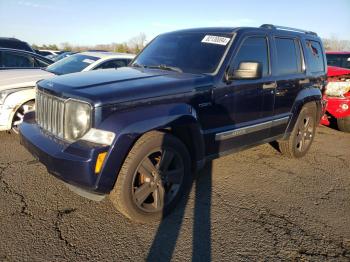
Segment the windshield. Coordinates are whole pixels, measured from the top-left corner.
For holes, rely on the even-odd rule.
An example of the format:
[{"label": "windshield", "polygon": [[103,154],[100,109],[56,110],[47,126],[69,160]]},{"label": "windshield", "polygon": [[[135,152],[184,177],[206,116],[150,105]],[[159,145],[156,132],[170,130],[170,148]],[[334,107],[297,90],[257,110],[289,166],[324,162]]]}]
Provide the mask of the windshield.
[{"label": "windshield", "polygon": [[47,67],[46,70],[55,74],[59,75],[77,72],[81,71],[91,64],[98,60],[99,58],[97,57],[79,54],[76,54],[63,59],[56,62]]},{"label": "windshield", "polygon": [[350,69],[350,54],[328,54],[326,55],[327,59],[327,64],[330,66],[335,66]]},{"label": "windshield", "polygon": [[232,34],[214,33],[207,34],[205,33],[197,33],[180,32],[161,35],[151,42],[140,54],[131,66],[136,66],[156,68],[181,72],[192,73],[214,73],[216,70],[227,48],[232,37]]}]

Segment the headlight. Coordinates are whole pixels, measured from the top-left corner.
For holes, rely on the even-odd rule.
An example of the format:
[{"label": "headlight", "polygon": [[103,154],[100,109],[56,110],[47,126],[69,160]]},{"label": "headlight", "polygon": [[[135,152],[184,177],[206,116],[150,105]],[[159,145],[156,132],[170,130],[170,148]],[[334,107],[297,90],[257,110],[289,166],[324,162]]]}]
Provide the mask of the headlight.
[{"label": "headlight", "polygon": [[326,91],[326,95],[330,96],[341,97],[345,94],[350,91],[350,83],[348,82],[330,82],[327,84]]},{"label": "headlight", "polygon": [[16,88],[5,90],[0,92],[0,104],[4,104],[6,99],[10,94],[21,91],[30,89],[33,87],[25,87],[23,88]]},{"label": "headlight", "polygon": [[64,134],[64,138],[68,140],[75,140],[83,136],[89,129],[91,125],[91,106],[87,103],[71,99],[69,99],[65,104],[65,115]]},{"label": "headlight", "polygon": [[7,96],[14,92],[16,92],[16,90],[5,90],[1,92],[0,93],[0,104],[4,104],[5,100],[6,100]]}]

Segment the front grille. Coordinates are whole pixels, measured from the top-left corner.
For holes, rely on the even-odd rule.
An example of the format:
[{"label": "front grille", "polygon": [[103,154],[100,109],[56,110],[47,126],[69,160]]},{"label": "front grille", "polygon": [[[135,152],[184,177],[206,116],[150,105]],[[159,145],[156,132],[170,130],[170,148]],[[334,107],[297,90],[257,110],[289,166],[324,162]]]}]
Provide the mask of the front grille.
[{"label": "front grille", "polygon": [[64,99],[59,98],[52,95],[47,94],[41,91],[37,90],[36,97],[36,121],[39,126],[57,136],[63,138],[64,126]]}]

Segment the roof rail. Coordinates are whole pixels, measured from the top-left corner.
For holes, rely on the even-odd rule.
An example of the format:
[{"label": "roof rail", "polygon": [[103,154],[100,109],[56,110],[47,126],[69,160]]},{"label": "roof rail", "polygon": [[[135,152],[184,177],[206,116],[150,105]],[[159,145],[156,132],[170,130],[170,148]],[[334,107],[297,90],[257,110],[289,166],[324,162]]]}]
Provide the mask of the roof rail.
[{"label": "roof rail", "polygon": [[317,36],[317,33],[310,31],[308,31],[300,29],[288,27],[275,25],[271,24],[264,24],[259,27],[261,28],[277,30],[282,30],[296,32],[302,33],[309,34]]}]

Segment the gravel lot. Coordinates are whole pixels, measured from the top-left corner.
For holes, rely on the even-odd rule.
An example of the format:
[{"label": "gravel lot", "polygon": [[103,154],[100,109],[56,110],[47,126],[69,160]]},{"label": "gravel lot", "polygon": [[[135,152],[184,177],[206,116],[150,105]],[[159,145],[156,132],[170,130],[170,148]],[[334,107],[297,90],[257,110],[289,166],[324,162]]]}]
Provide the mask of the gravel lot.
[{"label": "gravel lot", "polygon": [[269,145],[261,146],[213,161],[199,174],[188,199],[183,201],[180,207],[160,224],[142,225],[132,223],[114,210],[107,198],[101,202],[93,202],[80,197],[69,191],[60,181],[49,175],[41,164],[34,162],[32,157],[20,146],[17,136],[4,133],[0,134],[0,223],[0,261],[69,261],[104,260],[123,261],[127,260],[184,261],[244,261],[257,260],[350,261],[350,135],[325,127],[319,127],[313,147],[304,159],[292,160],[283,157]]}]

